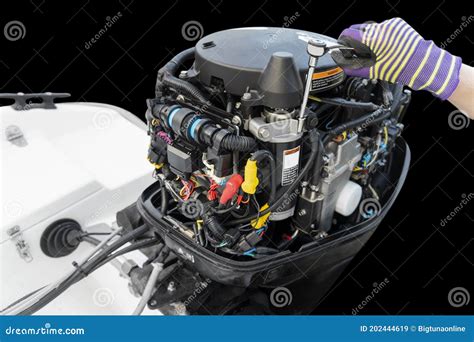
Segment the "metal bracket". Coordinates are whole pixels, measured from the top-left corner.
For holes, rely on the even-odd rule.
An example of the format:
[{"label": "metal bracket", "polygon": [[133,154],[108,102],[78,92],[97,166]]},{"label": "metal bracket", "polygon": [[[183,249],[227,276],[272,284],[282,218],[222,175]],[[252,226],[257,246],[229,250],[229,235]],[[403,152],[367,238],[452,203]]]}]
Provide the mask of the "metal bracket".
[{"label": "metal bracket", "polygon": [[26,242],[18,225],[15,226],[7,230],[7,233],[12,241],[15,245],[20,257],[28,263],[32,261],[33,257],[30,251],[30,248],[28,243]]},{"label": "metal bracket", "polygon": [[27,110],[34,108],[53,109],[57,108],[54,102],[55,98],[64,98],[72,96],[68,93],[53,93],[49,92],[43,93],[33,93],[25,94],[21,92],[17,93],[0,93],[0,99],[4,98],[9,99],[15,100],[14,104],[12,104],[12,108],[18,111]]}]

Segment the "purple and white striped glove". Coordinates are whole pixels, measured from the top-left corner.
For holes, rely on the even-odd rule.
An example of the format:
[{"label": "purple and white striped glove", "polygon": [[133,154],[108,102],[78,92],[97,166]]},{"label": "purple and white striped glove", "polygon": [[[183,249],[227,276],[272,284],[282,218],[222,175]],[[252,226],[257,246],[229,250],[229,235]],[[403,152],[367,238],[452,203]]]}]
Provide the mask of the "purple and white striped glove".
[{"label": "purple and white striped glove", "polygon": [[413,28],[400,18],[394,18],[380,23],[358,24],[344,30],[339,37],[339,41],[346,45],[354,47],[356,52],[360,44],[367,46],[375,57],[375,62],[372,66],[368,67],[342,61],[341,65],[347,75],[378,79],[394,83],[401,83],[415,90],[427,90],[443,100],[449,98],[458,85],[460,68],[462,63],[461,59],[436,46],[433,41],[424,40]]}]

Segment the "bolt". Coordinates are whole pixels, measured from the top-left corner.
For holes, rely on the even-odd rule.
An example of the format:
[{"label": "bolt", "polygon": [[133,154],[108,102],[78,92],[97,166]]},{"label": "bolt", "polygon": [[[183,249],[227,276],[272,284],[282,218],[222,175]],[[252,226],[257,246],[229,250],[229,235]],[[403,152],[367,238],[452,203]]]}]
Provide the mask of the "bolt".
[{"label": "bolt", "polygon": [[237,116],[233,116],[231,121],[233,121],[231,122],[235,125],[239,125],[240,126],[242,122],[239,116],[235,115]]},{"label": "bolt", "polygon": [[156,306],[157,305],[157,301],[153,299],[149,302],[150,307],[151,306]]},{"label": "bolt", "polygon": [[170,292],[174,292],[176,289],[175,283],[172,281],[168,284],[167,291]]},{"label": "bolt", "polygon": [[270,136],[270,133],[268,129],[266,128],[260,128],[258,131],[258,135],[262,138],[266,139],[267,138]]},{"label": "bolt", "polygon": [[299,209],[298,215],[301,216],[305,216],[306,214],[306,210],[305,209],[301,209],[300,211]]},{"label": "bolt", "polygon": [[242,99],[245,100],[250,100],[251,98],[251,94],[247,92],[248,93],[244,93],[242,96]]}]

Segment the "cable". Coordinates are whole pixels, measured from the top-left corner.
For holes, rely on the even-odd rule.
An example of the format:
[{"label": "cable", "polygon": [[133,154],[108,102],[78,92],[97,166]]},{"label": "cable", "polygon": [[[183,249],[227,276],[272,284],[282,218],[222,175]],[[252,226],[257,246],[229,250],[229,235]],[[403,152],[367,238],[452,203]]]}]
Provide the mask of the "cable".
[{"label": "cable", "polygon": [[[112,252],[118,249],[126,243],[134,239],[148,231],[148,227],[144,225],[122,236],[122,237],[105,248],[92,258],[82,265],[77,264],[75,265],[76,269],[74,270],[63,280],[48,289],[47,293],[42,294],[41,298],[35,298],[34,302],[26,308],[13,314],[26,315],[31,315],[39,310],[56,298],[71,286],[88,275],[89,275],[91,271],[95,270],[97,265]],[[101,249],[108,240],[105,240],[95,248],[97,251]]]},{"label": "cable", "polygon": [[148,247],[150,247],[156,244],[156,243],[161,240],[154,238],[150,238],[152,239],[146,239],[130,245],[121,249],[118,251],[110,255],[105,259],[98,264],[91,272],[92,272],[109,262],[114,261],[112,260],[120,256],[136,250]]},{"label": "cable", "polygon": [[252,152],[251,160],[256,160],[257,162],[261,162],[262,160],[267,159],[269,163],[270,167],[270,194],[268,200],[268,204],[272,204],[275,198],[277,181],[276,180],[276,163],[274,158],[271,152],[267,150],[259,150],[253,153]]},{"label": "cable", "polygon": [[308,98],[315,101],[327,104],[344,107],[350,108],[354,108],[372,111],[376,110],[381,107],[371,102],[361,102],[349,101],[342,98],[336,98],[338,97],[330,98],[319,98],[315,96],[309,96]]},{"label": "cable", "polygon": [[152,263],[153,269],[150,275],[140,300],[132,315],[141,315],[147,303],[151,297],[156,282],[159,275],[163,269],[163,264],[161,263]]},{"label": "cable", "polygon": [[[73,275],[78,269],[73,269],[68,273],[64,276],[55,282],[44,287],[33,294],[28,296],[23,300],[14,305],[9,306],[8,309],[4,309],[0,312],[5,315],[14,315],[21,311],[26,307],[27,308],[35,303],[59,286],[59,284],[63,282]],[[105,239],[101,242],[84,258],[80,262],[76,264],[77,267],[81,267],[99,251],[114,237],[122,231],[121,227],[113,232]]]}]

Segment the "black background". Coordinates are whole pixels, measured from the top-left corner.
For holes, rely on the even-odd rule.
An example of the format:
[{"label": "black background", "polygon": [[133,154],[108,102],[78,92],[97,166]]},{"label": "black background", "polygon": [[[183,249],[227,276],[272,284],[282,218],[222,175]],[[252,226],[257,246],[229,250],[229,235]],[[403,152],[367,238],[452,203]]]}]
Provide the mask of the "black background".
[{"label": "black background", "polygon": [[[192,41],[184,40],[181,30],[184,23],[194,20],[201,24],[205,34],[224,29],[245,26],[282,26],[287,19],[298,12],[298,17],[291,26],[336,37],[349,25],[370,20],[379,21],[397,16],[402,17],[425,37],[441,45],[473,12],[467,2],[443,1],[418,2],[392,0],[388,1],[336,0],[328,1],[302,0],[298,2],[257,0],[247,3],[240,1],[139,1],[135,0],[59,2],[37,0],[9,2],[9,8],[2,8],[1,27],[13,20],[21,21],[27,31],[22,39],[11,41],[0,35],[0,50],[1,92],[70,92],[74,101],[102,102],[120,106],[143,118],[146,98],[152,97],[157,69],[178,52],[193,45]],[[465,287],[472,295],[474,215],[472,202],[443,227],[439,222],[458,206],[464,196],[473,192],[474,156],[472,152],[474,123],[465,129],[453,130],[448,123],[448,116],[455,108],[447,102],[441,102],[425,92],[414,93],[411,105],[404,121],[406,128],[404,135],[412,150],[412,164],[405,186],[389,214],[369,241],[321,303],[315,314],[349,314],[372,290],[373,284],[388,279],[388,285],[361,310],[359,314],[472,314],[471,306],[453,307],[448,303],[448,292],[455,287]],[[463,58],[464,63],[473,65],[473,22],[446,47],[450,52]],[[121,18],[87,50],[85,44],[105,25],[107,18],[119,13]]]}]

